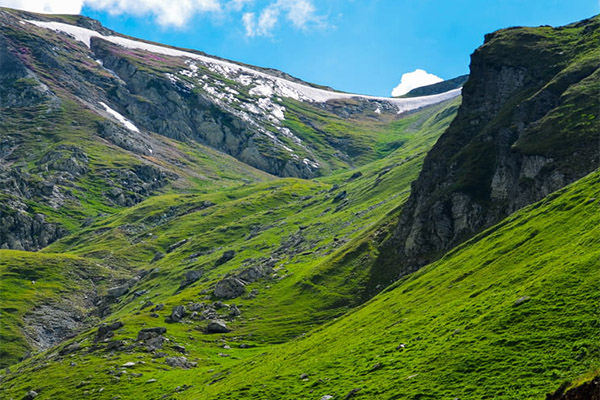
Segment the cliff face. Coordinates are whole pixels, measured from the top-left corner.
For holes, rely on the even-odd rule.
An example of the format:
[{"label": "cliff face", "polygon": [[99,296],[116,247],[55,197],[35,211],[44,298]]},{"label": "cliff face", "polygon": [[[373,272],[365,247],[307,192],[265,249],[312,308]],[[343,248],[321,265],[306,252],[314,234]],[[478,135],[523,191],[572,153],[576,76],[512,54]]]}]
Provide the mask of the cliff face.
[{"label": "cliff face", "polygon": [[409,273],[434,260],[450,249],[522,207],[538,200],[595,169],[599,164],[599,123],[598,94],[600,90],[600,72],[598,68],[600,20],[596,17],[566,27],[510,28],[486,36],[484,44],[472,54],[470,77],[463,90],[463,102],[454,121],[427,156],[418,180],[413,183],[411,195],[393,232],[383,246],[374,274],[379,283],[390,281]]}]

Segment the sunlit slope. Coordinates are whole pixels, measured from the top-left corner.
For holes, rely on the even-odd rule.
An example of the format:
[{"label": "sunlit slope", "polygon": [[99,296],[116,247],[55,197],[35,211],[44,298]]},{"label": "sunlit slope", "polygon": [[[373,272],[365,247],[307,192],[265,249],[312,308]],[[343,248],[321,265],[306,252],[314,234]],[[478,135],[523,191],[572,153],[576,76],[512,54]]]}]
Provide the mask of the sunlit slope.
[{"label": "sunlit slope", "polygon": [[515,214],[452,251],[437,262],[399,282],[358,310],[308,336],[282,346],[227,371],[222,381],[206,387],[199,385],[195,388],[203,398],[319,398],[327,394],[341,399],[356,388],[358,398],[404,399],[447,398],[544,399],[546,393],[552,392],[563,382],[600,366],[599,352],[600,256],[600,173],[596,172],[574,184]]}]

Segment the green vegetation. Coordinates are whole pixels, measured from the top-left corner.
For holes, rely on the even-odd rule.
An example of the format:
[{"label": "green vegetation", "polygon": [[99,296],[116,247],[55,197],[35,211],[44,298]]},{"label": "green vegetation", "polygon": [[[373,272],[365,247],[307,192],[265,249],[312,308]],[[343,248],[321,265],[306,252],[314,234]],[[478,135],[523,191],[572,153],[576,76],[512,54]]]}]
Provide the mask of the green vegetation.
[{"label": "green vegetation", "polygon": [[[490,398],[540,398],[557,388],[559,383],[596,369],[600,361],[599,321],[598,315],[600,271],[597,266],[600,261],[600,173],[596,172],[573,185],[519,212],[449,253],[441,260],[395,284],[363,307],[316,331],[225,371],[223,380],[211,386],[197,389],[203,398],[264,398],[286,396],[293,398],[319,397],[328,394],[341,399],[354,388],[360,388],[360,396],[367,398]],[[310,377],[305,381],[299,378],[302,373]]]},{"label": "green vegetation", "polygon": [[[315,179],[277,178],[194,141],[173,139],[147,132],[121,143],[104,130],[106,121],[79,96],[101,90],[114,100],[120,96],[109,72],[87,59],[84,46],[74,42],[61,48],[58,36],[43,29],[7,27],[2,33],[8,39],[42,53],[20,53],[27,65],[59,98],[43,97],[0,114],[4,160],[12,179],[0,198],[0,217],[11,222],[20,215],[44,214],[47,221],[67,229],[70,233],[37,252],[0,250],[0,368],[0,397],[17,399],[34,389],[41,399],[175,399],[352,398],[377,399],[541,399],[558,388],[582,385],[597,376],[600,363],[600,291],[600,170],[512,215],[447,253],[444,257],[386,288],[378,285],[376,261],[383,241],[390,235],[426,157],[447,153],[458,180],[434,188],[440,191],[464,189],[482,198],[498,161],[495,140],[453,141],[446,132],[465,138],[473,125],[471,115],[455,121],[460,97],[404,115],[378,113],[356,100],[333,101],[322,107],[289,99],[277,100],[286,109],[283,125],[295,134],[280,139],[299,156],[319,161],[321,176]],[[590,152],[589,139],[598,129],[597,109],[588,99],[598,92],[598,71],[587,35],[596,40],[599,32],[570,25],[563,36],[549,28],[505,30],[488,37],[483,49],[498,63],[518,47],[526,63],[533,52],[553,66],[540,68],[540,75],[552,74],[544,86],[526,89],[514,97],[478,135],[512,124],[517,108],[532,110],[543,91],[559,93],[556,107],[516,141],[513,150],[560,159],[563,149],[580,146],[583,157]],[[152,78],[190,67],[181,60],[99,43],[100,50],[119,54],[117,58]],[[57,46],[56,59],[91,79],[74,86],[47,71],[40,61],[48,44]],[[201,66],[199,72],[235,91],[234,111],[251,98],[248,88]],[[242,284],[241,292],[226,299],[217,297],[215,286],[250,270],[262,273]],[[283,163],[294,157],[267,140],[258,139],[255,148]],[[152,327],[165,327],[164,341],[152,348],[138,333]],[[184,86],[193,82],[180,73],[180,81],[190,97],[205,97],[207,88]],[[15,82],[16,91],[38,90],[38,81],[28,76]],[[230,333],[208,333],[209,320],[225,319]],[[84,24],[91,22],[74,16],[57,16],[55,20]],[[211,103],[206,108],[210,118],[228,114]],[[170,316],[177,306],[185,306],[188,314],[174,320]],[[226,117],[221,123],[232,131],[239,128]],[[172,357],[185,357],[186,363],[174,367]],[[157,90],[160,80],[140,80]],[[117,322],[109,335],[101,335],[107,325]],[[569,52],[568,63],[554,53]],[[142,104],[151,97],[131,95]],[[129,146],[150,145],[155,152]],[[441,136],[436,154],[430,150]],[[503,46],[508,37],[515,46]]]},{"label": "green vegetation", "polygon": [[[360,264],[361,259],[377,256],[375,247],[369,244],[374,231],[385,222],[385,217],[406,199],[410,182],[415,179],[425,154],[453,117],[459,98],[444,105],[418,113],[397,125],[398,133],[407,138],[406,144],[387,157],[356,170],[342,172],[314,181],[287,179],[206,190],[204,194],[170,194],[155,196],[134,206],[97,221],[48,247],[41,254],[64,254],[111,266],[112,274],[107,277],[115,283],[124,272],[142,269],[153,271],[135,287],[135,291],[148,291],[140,298],[132,293],[125,295],[119,303],[112,305],[110,320],[120,319],[126,325],[116,338],[132,339],[137,331],[146,325],[161,325],[174,305],[203,301],[205,291],[211,292],[216,282],[224,276],[271,254],[277,258],[277,274],[247,286],[247,293],[256,290],[259,294],[252,299],[246,296],[233,300],[244,313],[231,325],[235,336],[256,348],[237,350],[238,354],[226,359],[216,356],[217,344],[200,332],[193,334],[197,338],[190,342],[188,324],[168,324],[169,336],[174,342],[185,343],[188,358],[199,357],[208,360],[206,370],[222,365],[228,365],[298,336],[360,304],[364,295],[362,291],[369,271]],[[148,300],[166,305],[158,321],[148,316],[148,311],[140,313],[140,304]],[[202,271],[202,279],[181,291],[177,290],[188,270]],[[235,250],[235,258],[215,268],[215,262],[226,250]],[[21,347],[8,349],[11,359],[19,358],[26,346],[21,338]],[[90,357],[90,369],[100,368],[103,359],[92,353]],[[170,246],[183,240],[188,242],[169,252]],[[34,305],[21,305],[21,315],[29,311]],[[45,359],[48,355],[43,354],[26,363]],[[157,252],[166,256],[153,262]]]}]

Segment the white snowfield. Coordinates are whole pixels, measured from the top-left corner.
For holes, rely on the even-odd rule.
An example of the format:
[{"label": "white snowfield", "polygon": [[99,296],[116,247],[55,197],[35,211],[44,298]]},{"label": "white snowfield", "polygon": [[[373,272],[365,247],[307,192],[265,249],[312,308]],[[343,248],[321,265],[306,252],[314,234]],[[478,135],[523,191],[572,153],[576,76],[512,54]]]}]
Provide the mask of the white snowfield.
[{"label": "white snowfield", "polygon": [[103,106],[106,112],[112,116],[116,119],[126,128],[131,131],[139,133],[139,129],[131,122],[122,115],[113,109],[103,102],[99,102],[99,104]]},{"label": "white snowfield", "polygon": [[274,95],[291,98],[298,100],[312,102],[325,102],[329,100],[340,99],[360,98],[368,100],[391,103],[397,108],[397,113],[401,113],[441,102],[458,96],[461,92],[460,88],[436,95],[408,98],[389,98],[336,92],[317,88],[270,75],[241,65],[193,53],[134,40],[118,36],[106,36],[92,30],[59,22],[30,21],[28,22],[37,26],[56,31],[66,33],[90,47],[91,38],[96,37],[119,45],[126,48],[143,50],[162,55],[186,58],[196,60],[205,65],[211,70],[228,78],[233,79],[245,85],[255,84],[251,92],[261,95]]}]

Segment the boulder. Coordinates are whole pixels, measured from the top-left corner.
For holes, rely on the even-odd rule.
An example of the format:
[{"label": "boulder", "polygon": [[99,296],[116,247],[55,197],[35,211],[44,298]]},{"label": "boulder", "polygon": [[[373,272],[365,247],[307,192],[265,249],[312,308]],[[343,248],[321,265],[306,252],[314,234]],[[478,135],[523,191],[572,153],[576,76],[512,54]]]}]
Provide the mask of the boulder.
[{"label": "boulder", "polygon": [[225,278],[217,283],[215,287],[214,292],[215,297],[225,299],[232,299],[240,296],[245,293],[245,283],[241,280],[237,278]]},{"label": "boulder", "polygon": [[179,322],[186,314],[186,310],[184,306],[182,305],[178,305],[173,307],[172,312],[170,316],[170,322]]},{"label": "boulder", "polygon": [[36,391],[32,390],[31,389],[23,398],[23,400],[31,400],[38,396],[38,393]]},{"label": "boulder", "polygon": [[188,369],[196,367],[197,363],[188,361],[186,357],[180,356],[182,357],[169,357],[165,359],[165,363],[170,366],[174,368],[177,368]]},{"label": "boulder", "polygon": [[110,324],[109,325],[101,324],[98,328],[97,333],[95,339],[96,342],[105,340],[106,339],[110,338],[115,335],[114,334],[113,332],[119,329],[124,325],[121,321],[117,321]]},{"label": "boulder", "polygon": [[199,280],[202,275],[202,272],[198,271],[187,271],[183,280],[180,284],[179,290],[181,290],[186,287]]},{"label": "boulder", "polygon": [[138,334],[137,341],[145,341],[163,334],[168,330],[164,327],[155,327],[153,328],[145,328],[139,331]]},{"label": "boulder", "polygon": [[107,296],[112,297],[116,298],[121,296],[125,294],[129,291],[129,285],[126,284],[115,287],[107,289]]},{"label": "boulder", "polygon": [[210,333],[226,333],[230,332],[230,329],[229,329],[224,321],[217,319],[210,321],[207,327],[207,332]]},{"label": "boulder", "polygon": [[216,266],[217,266],[221,265],[234,258],[236,253],[234,250],[228,250],[224,252],[220,258],[216,260],[215,265]]}]

